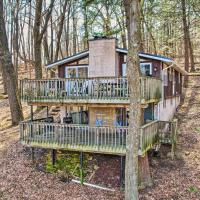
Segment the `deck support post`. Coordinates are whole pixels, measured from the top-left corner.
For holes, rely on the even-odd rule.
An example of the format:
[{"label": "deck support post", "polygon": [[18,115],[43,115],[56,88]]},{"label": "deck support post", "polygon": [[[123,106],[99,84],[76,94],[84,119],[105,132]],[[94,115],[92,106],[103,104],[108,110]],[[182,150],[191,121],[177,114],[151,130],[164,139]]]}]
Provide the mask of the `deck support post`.
[{"label": "deck support post", "polygon": [[56,150],[54,149],[52,149],[52,165],[54,166],[56,162]]},{"label": "deck support post", "polygon": [[47,108],[46,113],[47,119],[49,116],[49,109],[47,105],[46,110]]},{"label": "deck support post", "polygon": [[35,159],[35,154],[33,146],[31,149],[31,155],[32,163],[34,163]]},{"label": "deck support post", "polygon": [[[31,156],[32,162],[33,164],[35,160],[35,156],[34,153],[35,155],[34,149],[32,146],[31,151]],[[33,105],[31,105],[30,116],[30,121],[33,121]],[[33,127],[31,124],[31,131],[30,129],[31,132],[30,134],[32,139],[33,135]]]},{"label": "deck support post", "polygon": [[31,109],[30,118],[32,122],[33,120],[33,105],[31,105]]},{"label": "deck support post", "polygon": [[83,177],[83,152],[80,152],[80,181],[83,186],[83,180],[84,182]]},{"label": "deck support post", "polygon": [[125,174],[125,156],[120,156],[120,190],[123,190],[124,188]]}]

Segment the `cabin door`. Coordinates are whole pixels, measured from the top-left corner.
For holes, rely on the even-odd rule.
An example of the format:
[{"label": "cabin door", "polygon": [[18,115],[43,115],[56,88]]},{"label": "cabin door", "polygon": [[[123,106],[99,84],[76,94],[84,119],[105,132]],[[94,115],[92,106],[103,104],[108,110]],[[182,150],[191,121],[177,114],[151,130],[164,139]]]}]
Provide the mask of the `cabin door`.
[{"label": "cabin door", "polygon": [[148,106],[144,111],[144,120],[147,124],[149,121],[153,121],[154,119],[154,108],[153,104],[149,104]]}]

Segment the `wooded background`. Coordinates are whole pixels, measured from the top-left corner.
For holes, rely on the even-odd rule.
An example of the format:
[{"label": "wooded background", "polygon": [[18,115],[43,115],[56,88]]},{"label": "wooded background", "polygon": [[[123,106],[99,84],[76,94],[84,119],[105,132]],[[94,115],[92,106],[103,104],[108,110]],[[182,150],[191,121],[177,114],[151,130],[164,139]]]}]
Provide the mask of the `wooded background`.
[{"label": "wooded background", "polygon": [[[42,78],[42,73],[41,66],[81,51],[87,49],[87,40],[96,35],[101,35],[117,37],[119,42],[119,47],[127,48],[127,34],[125,16],[125,9],[121,0],[4,0],[4,13],[7,35],[9,43],[9,49],[12,56],[13,63],[17,73],[19,67],[25,67],[28,71],[31,66],[35,66],[36,71],[35,78]],[[176,59],[180,65],[184,65],[183,57],[188,57],[190,62],[189,65],[192,69],[200,63],[198,59],[199,52],[198,48],[200,35],[200,5],[197,0],[176,0],[172,1],[164,0],[141,0],[141,34],[142,38],[141,47],[141,51],[165,55]],[[185,52],[184,44],[187,50]]]}]

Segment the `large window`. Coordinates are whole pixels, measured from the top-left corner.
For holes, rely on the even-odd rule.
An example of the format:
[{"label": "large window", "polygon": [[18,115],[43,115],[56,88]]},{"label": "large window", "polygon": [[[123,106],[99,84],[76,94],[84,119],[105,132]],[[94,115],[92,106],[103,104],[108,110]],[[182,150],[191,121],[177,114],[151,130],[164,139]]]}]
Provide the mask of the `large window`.
[{"label": "large window", "polygon": [[87,78],[88,76],[88,66],[67,66],[65,69],[65,77],[68,78]]},{"label": "large window", "polygon": [[[140,63],[140,65],[141,73],[146,76],[151,76],[152,74],[152,63]],[[123,64],[122,65],[122,76],[127,76],[127,64],[125,63]]]}]

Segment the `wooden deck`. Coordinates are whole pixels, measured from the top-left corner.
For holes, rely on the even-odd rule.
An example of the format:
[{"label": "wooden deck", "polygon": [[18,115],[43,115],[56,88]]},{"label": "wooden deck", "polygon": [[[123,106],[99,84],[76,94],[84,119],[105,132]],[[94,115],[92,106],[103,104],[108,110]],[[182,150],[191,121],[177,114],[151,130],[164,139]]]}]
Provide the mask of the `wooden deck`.
[{"label": "wooden deck", "polygon": [[[95,104],[129,104],[129,86],[127,78],[89,78],[85,79],[59,79],[37,80],[31,80],[25,79],[20,82],[21,99],[26,102],[33,103],[59,103],[88,104],[88,103]],[[162,83],[160,79],[149,77],[141,77],[141,103],[156,102],[160,100],[162,92]]]},{"label": "wooden deck", "polygon": [[[63,149],[73,151],[78,151],[98,153],[109,154],[122,155],[126,155],[126,148],[128,132],[128,127],[100,127],[84,125],[74,125],[53,123],[49,123],[33,121],[25,121],[20,123],[20,141],[24,144],[32,147],[36,147],[56,149]],[[166,122],[154,121],[141,127],[141,132],[139,140],[138,154],[142,155],[160,141],[160,134],[165,128],[167,124],[174,124],[171,122]],[[162,134],[162,140],[166,139]]]}]

